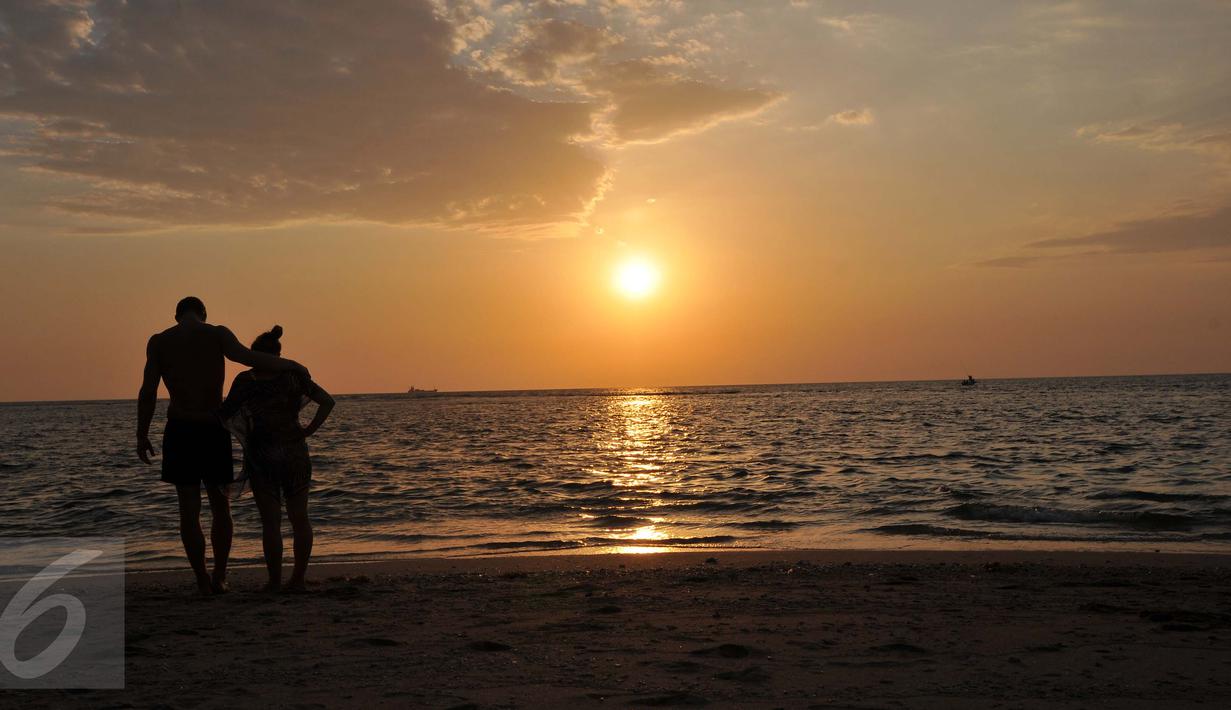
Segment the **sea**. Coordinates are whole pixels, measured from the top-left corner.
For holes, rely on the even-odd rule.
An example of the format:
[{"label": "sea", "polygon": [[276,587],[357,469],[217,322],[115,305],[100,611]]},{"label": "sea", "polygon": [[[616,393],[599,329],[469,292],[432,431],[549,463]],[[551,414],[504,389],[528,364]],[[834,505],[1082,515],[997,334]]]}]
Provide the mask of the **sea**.
[{"label": "sea", "polygon": [[[328,424],[311,441],[314,471],[309,511],[316,527],[315,559],[617,552],[648,553],[697,548],[810,549],[1057,549],[1231,552],[1231,375],[985,380],[970,388],[953,381],[444,393],[341,396]],[[0,537],[91,536],[122,538],[132,567],[181,567],[175,490],[134,456],[135,401],[4,403],[0,408]],[[260,560],[259,523],[250,496],[234,500],[237,562]],[[160,403],[152,436],[158,448],[165,403]]]}]

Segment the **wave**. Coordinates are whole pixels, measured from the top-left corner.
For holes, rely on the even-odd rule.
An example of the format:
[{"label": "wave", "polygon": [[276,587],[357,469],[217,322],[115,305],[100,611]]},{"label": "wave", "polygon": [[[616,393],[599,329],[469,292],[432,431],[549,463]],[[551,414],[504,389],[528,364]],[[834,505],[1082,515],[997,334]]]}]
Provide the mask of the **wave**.
[{"label": "wave", "polygon": [[958,519],[1005,523],[1089,525],[1113,525],[1152,530],[1186,530],[1200,523],[1190,516],[1155,512],[1080,510],[1009,505],[980,504],[966,503],[947,509],[944,514]]},{"label": "wave", "polygon": [[962,500],[969,500],[987,497],[992,494],[975,489],[955,488],[945,485],[940,485],[937,490],[955,499]]},{"label": "wave", "polygon": [[924,524],[891,524],[868,529],[869,531],[890,535],[952,537],[975,538],[986,538],[995,537],[994,533],[969,530]]},{"label": "wave", "polygon": [[1135,500],[1156,502],[1224,501],[1231,497],[1226,495],[1191,493],[1170,493],[1136,490],[1106,490],[1087,495],[1087,499],[1098,500]]},{"label": "wave", "polygon": [[1006,464],[1007,462],[998,458],[959,451],[950,451],[943,453],[889,454],[867,457],[862,460],[880,463],[920,462],[931,461],[966,460],[994,464]]},{"label": "wave", "polygon": [[728,527],[735,527],[751,529],[772,530],[788,530],[800,527],[801,523],[778,520],[767,520],[765,521],[753,521],[730,523]]},{"label": "wave", "polygon": [[543,550],[565,550],[593,546],[609,547],[616,546],[682,547],[691,546],[711,546],[737,542],[737,537],[726,535],[671,538],[647,540],[593,536],[578,540],[494,541],[454,547],[440,548],[436,551],[459,550],[471,550],[475,551],[488,550],[528,551]]},{"label": "wave", "polygon": [[1085,534],[1075,535],[1036,533],[1026,531],[1020,532],[983,531],[915,523],[888,525],[864,529],[868,532],[894,536],[929,537],[996,541],[1025,542],[1131,543],[1137,544],[1152,543],[1185,543],[1231,539],[1231,533],[1219,533],[1199,535],[1156,531],[1152,534]]},{"label": "wave", "polygon": [[699,545],[711,545],[737,542],[738,538],[728,535],[673,538],[667,538],[651,540],[633,540],[625,538],[612,538],[594,537],[586,538],[585,543],[607,546],[611,545],[620,546],[638,545],[643,546],[676,546]]},{"label": "wave", "polygon": [[606,515],[593,518],[586,521],[587,524],[595,527],[612,528],[622,528],[635,527],[650,524],[652,521],[646,518],[628,516],[612,515]]},{"label": "wave", "polygon": [[492,550],[505,549],[570,549],[583,546],[582,542],[562,540],[552,541],[501,541],[482,543],[464,546],[469,549],[488,549]]},{"label": "wave", "polygon": [[572,491],[585,491],[589,492],[598,491],[615,491],[620,488],[610,481],[604,480],[598,481],[583,482],[569,481],[555,483],[555,486],[562,489]]}]

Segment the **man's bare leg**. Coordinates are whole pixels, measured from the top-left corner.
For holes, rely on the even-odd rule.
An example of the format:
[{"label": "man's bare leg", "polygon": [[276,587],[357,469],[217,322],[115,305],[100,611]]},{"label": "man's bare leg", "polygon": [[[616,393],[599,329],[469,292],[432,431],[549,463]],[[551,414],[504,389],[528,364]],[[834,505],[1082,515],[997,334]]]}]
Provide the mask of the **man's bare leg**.
[{"label": "man's bare leg", "polygon": [[229,590],[226,582],[227,574],[227,566],[232,543],[233,527],[229,498],[225,487],[206,487],[211,513],[211,540],[213,551],[214,566],[211,582],[214,593],[223,593]]},{"label": "man's bare leg", "polygon": [[263,551],[268,575],[267,591],[278,591],[281,587],[281,578],[283,555],[283,543],[281,533],[281,505],[277,496],[254,489],[254,496],[261,519]]},{"label": "man's bare leg", "polygon": [[288,583],[287,588],[298,592],[305,588],[305,576],[313,544],[313,530],[307,512],[307,505],[308,495],[306,491],[298,495],[288,498],[286,505],[288,517],[291,523],[293,534],[294,567],[292,576]]},{"label": "man's bare leg", "polygon": [[206,571],[205,552],[205,541],[199,519],[201,507],[200,489],[198,485],[176,485],[180,519],[180,536],[187,557],[195,576],[198,589],[201,594],[208,595],[214,593],[210,578]]}]

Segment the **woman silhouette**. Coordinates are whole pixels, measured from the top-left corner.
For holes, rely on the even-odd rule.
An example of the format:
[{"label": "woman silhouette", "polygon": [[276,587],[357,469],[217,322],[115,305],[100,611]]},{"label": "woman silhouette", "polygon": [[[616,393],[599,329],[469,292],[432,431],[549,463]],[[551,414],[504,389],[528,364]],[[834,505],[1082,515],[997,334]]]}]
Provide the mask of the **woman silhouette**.
[{"label": "woman silhouette", "polygon": [[[238,480],[237,496],[250,484],[261,517],[263,548],[269,579],[266,589],[271,592],[281,589],[281,568],[283,553],[281,521],[283,499],[293,532],[294,571],[286,587],[287,591],[303,591],[306,571],[313,543],[313,532],[307,513],[307,501],[311,478],[311,464],[306,438],[312,436],[326,420],[334,406],[334,399],[322,388],[298,371],[277,371],[254,368],[237,375],[219,411],[220,420],[241,442],[244,452],[243,470]],[[261,334],[252,344],[251,350],[280,356],[282,328],[276,325],[269,331]],[[319,405],[312,421],[304,428],[300,423],[299,412],[311,400]]]}]

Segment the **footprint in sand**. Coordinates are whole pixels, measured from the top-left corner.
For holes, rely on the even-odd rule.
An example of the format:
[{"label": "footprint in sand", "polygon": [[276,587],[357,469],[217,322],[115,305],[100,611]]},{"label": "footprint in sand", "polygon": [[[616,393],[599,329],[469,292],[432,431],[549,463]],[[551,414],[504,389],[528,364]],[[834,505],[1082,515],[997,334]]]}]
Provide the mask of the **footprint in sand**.
[{"label": "footprint in sand", "polygon": [[381,637],[362,637],[346,641],[341,645],[349,647],[390,647],[400,645],[400,642],[395,640]]},{"label": "footprint in sand", "polygon": [[718,646],[694,650],[690,654],[698,656],[712,656],[735,659],[744,658],[754,655],[754,651],[749,647],[738,644],[727,643]]},{"label": "footprint in sand", "polygon": [[932,653],[926,649],[912,644],[902,643],[892,643],[871,647],[869,650],[874,653],[890,653],[908,655],[927,655]]},{"label": "footprint in sand", "polygon": [[616,614],[622,612],[622,608],[614,605],[605,605],[590,609],[589,612],[595,614]]}]

